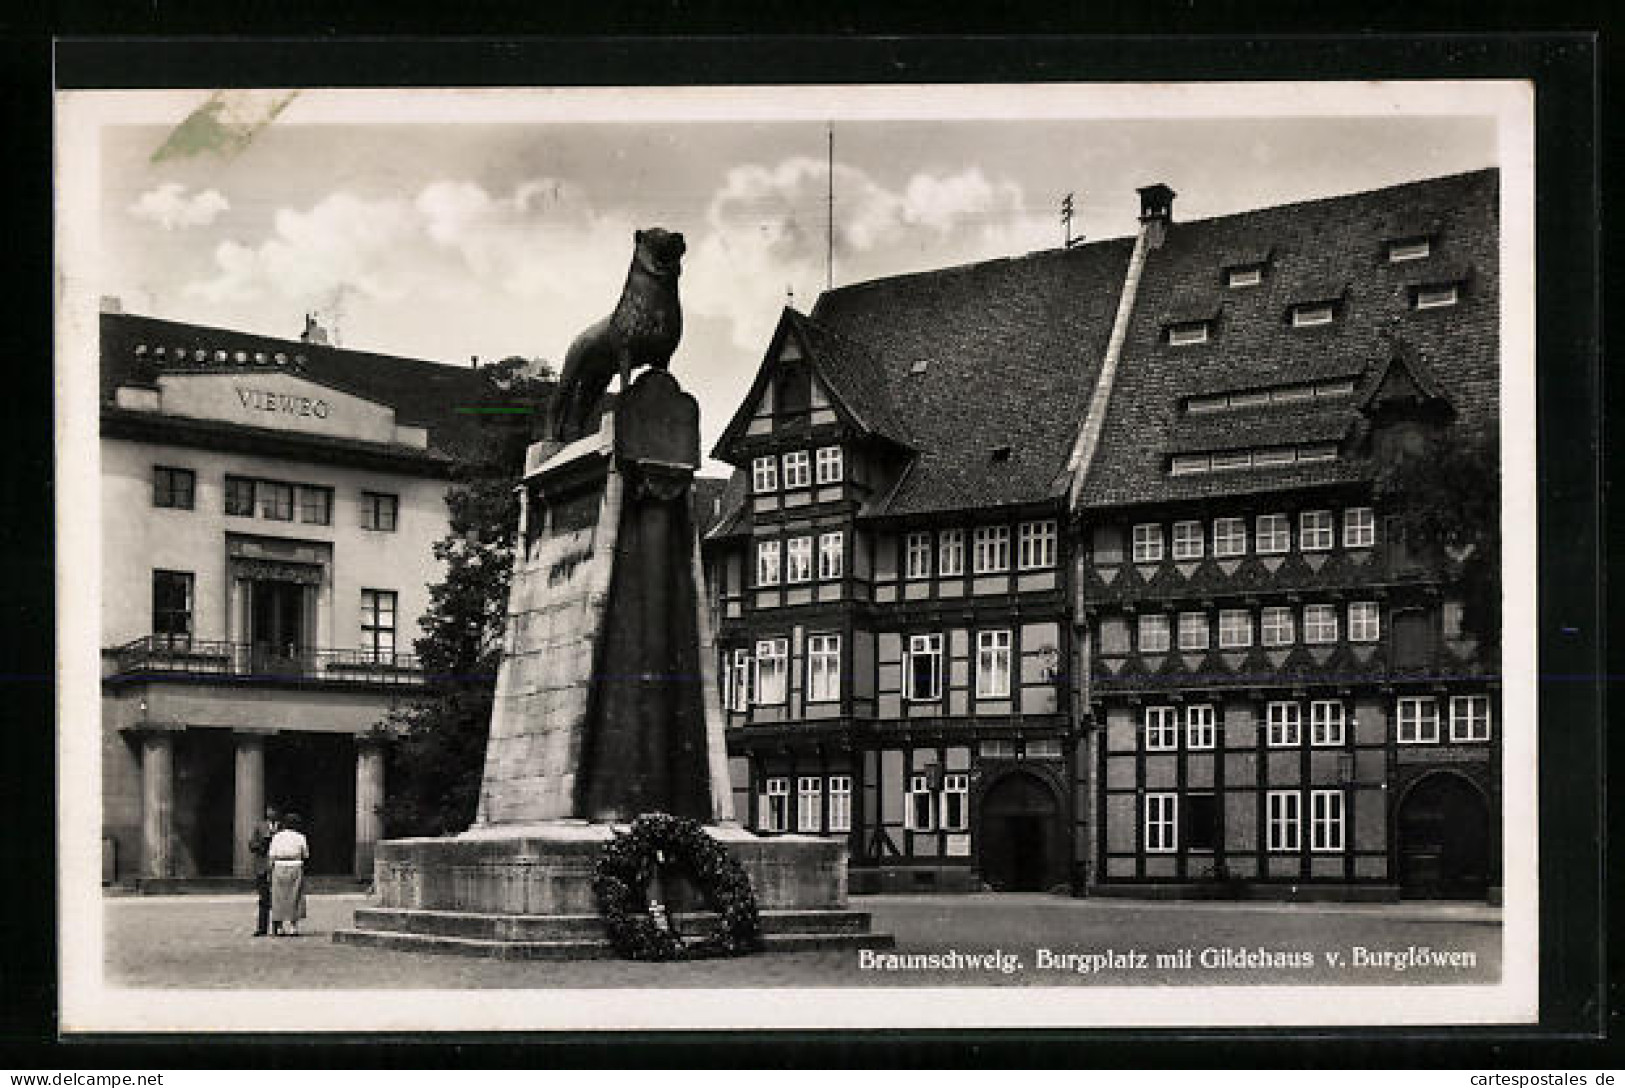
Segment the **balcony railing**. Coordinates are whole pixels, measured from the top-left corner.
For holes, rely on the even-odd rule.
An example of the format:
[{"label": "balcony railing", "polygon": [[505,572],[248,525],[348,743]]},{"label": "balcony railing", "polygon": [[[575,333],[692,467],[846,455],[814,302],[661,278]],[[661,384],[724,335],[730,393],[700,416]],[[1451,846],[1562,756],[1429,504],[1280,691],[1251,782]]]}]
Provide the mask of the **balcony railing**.
[{"label": "balcony railing", "polygon": [[367,684],[421,686],[426,681],[417,655],[366,650],[323,649],[195,639],[187,636],[148,635],[119,647],[114,653],[117,674],[161,674],[275,680],[315,680]]}]

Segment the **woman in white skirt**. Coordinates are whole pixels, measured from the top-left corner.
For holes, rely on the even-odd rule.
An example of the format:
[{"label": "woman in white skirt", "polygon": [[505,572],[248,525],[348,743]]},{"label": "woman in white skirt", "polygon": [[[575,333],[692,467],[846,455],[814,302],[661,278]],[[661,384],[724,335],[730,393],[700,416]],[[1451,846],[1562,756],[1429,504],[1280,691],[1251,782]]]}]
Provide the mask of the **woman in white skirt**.
[{"label": "woman in white skirt", "polygon": [[305,917],[304,870],[309,857],[308,841],[302,831],[302,820],[298,814],[288,814],[281,828],[272,838],[268,850],[271,867],[271,918],[273,935],[297,935],[299,921]]}]

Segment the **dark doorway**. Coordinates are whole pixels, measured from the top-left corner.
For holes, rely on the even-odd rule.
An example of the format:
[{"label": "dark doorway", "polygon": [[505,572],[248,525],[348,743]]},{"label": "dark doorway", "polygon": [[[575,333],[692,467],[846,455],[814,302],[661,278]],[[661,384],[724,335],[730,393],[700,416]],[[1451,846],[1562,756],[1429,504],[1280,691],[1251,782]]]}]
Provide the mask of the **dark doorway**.
[{"label": "dark doorway", "polygon": [[232,732],[222,729],[188,729],[179,735],[175,744],[172,822],[175,876],[185,877],[229,876],[232,871],[235,779],[234,746]]},{"label": "dark doorway", "polygon": [[250,608],[250,638],[253,649],[253,668],[256,673],[295,673],[300,671],[304,624],[304,587],[298,583],[269,580],[251,581]]},{"label": "dark doorway", "polygon": [[1398,840],[1400,879],[1403,894],[1409,898],[1450,899],[1484,899],[1490,880],[1490,830],[1487,806],[1480,791],[1458,774],[1436,773],[1422,778],[1405,797],[1398,815]]},{"label": "dark doorway", "polygon": [[355,742],[348,734],[282,734],[272,737],[266,745],[265,787],[267,803],[286,813],[300,814],[311,853],[310,872],[322,874],[351,874],[354,864]]},{"label": "dark doorway", "polygon": [[983,880],[997,891],[1045,891],[1063,881],[1057,856],[1063,844],[1059,832],[1060,807],[1053,791],[1034,775],[1018,771],[1001,778],[984,794],[981,804],[980,837],[978,846],[979,864]]}]

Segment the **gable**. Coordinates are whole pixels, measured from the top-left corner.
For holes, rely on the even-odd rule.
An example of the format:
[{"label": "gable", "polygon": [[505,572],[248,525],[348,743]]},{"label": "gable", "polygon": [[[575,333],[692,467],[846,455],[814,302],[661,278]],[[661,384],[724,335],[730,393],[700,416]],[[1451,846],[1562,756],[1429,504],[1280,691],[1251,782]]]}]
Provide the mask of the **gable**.
[{"label": "gable", "polygon": [[423,428],[397,426],[395,408],[300,376],[272,371],[252,371],[160,374],[156,380],[157,396],[147,407],[158,414],[351,440],[422,447],[427,443]]}]

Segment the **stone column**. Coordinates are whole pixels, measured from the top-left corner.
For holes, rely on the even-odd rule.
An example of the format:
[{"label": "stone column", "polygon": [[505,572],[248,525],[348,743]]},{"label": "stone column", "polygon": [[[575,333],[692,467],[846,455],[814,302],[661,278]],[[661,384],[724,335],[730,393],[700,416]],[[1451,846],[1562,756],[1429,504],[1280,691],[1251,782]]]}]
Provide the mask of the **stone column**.
[{"label": "stone column", "polygon": [[173,733],[165,730],[154,730],[142,734],[142,834],[143,852],[142,875],[148,878],[165,878],[172,875],[173,861],[172,831],[173,811]]},{"label": "stone column", "polygon": [[381,812],[385,797],[385,756],[384,739],[381,735],[370,733],[357,736],[355,800],[355,838],[354,871],[358,878],[372,877],[374,853],[377,842],[382,838],[383,822]]},{"label": "stone column", "polygon": [[254,858],[248,848],[257,823],[263,818],[265,807],[265,787],[264,772],[265,738],[263,734],[239,731],[235,736],[235,778],[233,832],[233,873],[239,877],[252,877],[254,870]]}]

